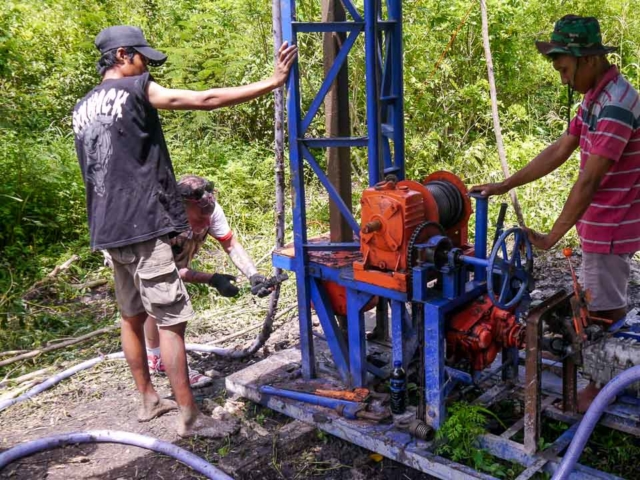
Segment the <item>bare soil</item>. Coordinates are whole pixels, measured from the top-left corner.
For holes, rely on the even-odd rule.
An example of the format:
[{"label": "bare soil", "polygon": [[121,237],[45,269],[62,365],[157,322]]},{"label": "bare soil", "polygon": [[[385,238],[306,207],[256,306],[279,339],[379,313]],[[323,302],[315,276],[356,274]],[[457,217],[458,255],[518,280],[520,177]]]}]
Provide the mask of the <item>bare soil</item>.
[{"label": "bare soil", "polygon": [[[268,452],[271,440],[291,419],[244,400],[229,400],[224,389],[224,377],[276,351],[296,345],[298,332],[294,309],[275,323],[277,329],[262,350],[254,358],[243,361],[230,361],[207,355],[191,354],[190,365],[201,371],[211,372],[217,377],[211,386],[195,391],[198,401],[205,413],[220,405],[225,405],[243,420],[241,431],[228,439],[218,440],[196,439],[183,440],[176,435],[174,425],[177,416],[173,413],[146,423],[136,422],[138,398],[125,361],[108,362],[74,376],[32,400],[14,406],[0,414],[0,451],[26,441],[61,433],[91,430],[121,430],[151,436],[176,444],[224,468],[231,466],[234,471],[229,473],[237,478],[258,479],[417,479],[430,477],[386,459],[380,460],[367,451],[343,441],[329,437],[316,430],[285,454],[280,454],[275,447],[258,463],[243,469],[241,460],[257,448]],[[110,444],[86,444],[56,449],[20,460],[0,472],[0,478],[68,480],[75,479],[180,479],[203,478],[173,459],[135,447]],[[548,297],[559,288],[571,288],[571,278],[566,260],[560,252],[553,251],[537,257],[535,275],[538,281],[532,297],[540,299]],[[255,314],[249,325],[240,326],[234,316],[205,311],[200,314],[200,321],[190,329],[188,342],[205,343],[243,329],[261,320],[262,314]],[[640,306],[640,267],[635,261],[630,284],[630,307]],[[156,376],[154,381],[161,395],[169,397],[171,393],[166,378]],[[229,343],[245,342],[252,339],[257,330]],[[265,304],[255,304],[255,311],[262,312]],[[579,265],[579,256],[574,256],[574,267]]]}]

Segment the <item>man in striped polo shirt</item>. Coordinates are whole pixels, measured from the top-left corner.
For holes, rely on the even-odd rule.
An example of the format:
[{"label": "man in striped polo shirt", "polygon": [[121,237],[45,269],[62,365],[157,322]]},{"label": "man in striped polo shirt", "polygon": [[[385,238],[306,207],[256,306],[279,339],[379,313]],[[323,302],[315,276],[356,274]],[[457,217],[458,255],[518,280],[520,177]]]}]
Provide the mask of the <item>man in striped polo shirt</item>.
[{"label": "man in striped polo shirt", "polygon": [[521,170],[502,182],[477,186],[471,189],[486,196],[500,194],[543,177],[567,161],[576,148],[581,147],[580,172],[559,217],[548,234],[527,230],[532,245],[545,250],[551,248],[576,224],[583,251],[582,284],[591,294],[590,310],[593,315],[614,320],[625,317],[627,307],[627,288],[633,254],[640,249],[640,102],[638,93],[607,59],[606,55],[617,48],[602,45],[599,23],[596,18],[567,15],[556,23],[550,42],[535,42],[539,51],[552,60],[554,68],[559,72],[562,83],[568,85],[570,104],[573,89],[585,95],[575,117],[571,120],[565,134],[544,150]]}]

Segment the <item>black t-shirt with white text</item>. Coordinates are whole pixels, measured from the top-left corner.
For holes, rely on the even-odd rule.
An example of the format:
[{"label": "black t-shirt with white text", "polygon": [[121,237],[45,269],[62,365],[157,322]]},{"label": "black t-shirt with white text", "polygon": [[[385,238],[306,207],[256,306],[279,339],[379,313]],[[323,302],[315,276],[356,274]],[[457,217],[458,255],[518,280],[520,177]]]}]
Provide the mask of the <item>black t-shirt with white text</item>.
[{"label": "black t-shirt with white text", "polygon": [[86,189],[86,200],[92,250],[120,247],[144,241],[164,235],[186,230],[188,226],[186,215],[178,193],[175,177],[157,111],[149,102],[145,92],[151,78],[148,72],[144,75],[105,80],[86,95],[76,106],[73,113],[73,128],[75,135],[75,145]]}]

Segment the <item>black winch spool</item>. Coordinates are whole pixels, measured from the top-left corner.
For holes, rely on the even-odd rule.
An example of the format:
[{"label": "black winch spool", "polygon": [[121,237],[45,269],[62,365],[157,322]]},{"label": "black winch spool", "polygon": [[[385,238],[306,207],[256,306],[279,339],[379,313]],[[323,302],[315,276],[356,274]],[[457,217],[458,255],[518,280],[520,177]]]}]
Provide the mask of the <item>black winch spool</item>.
[{"label": "black winch spool", "polygon": [[464,208],[464,203],[461,192],[452,184],[448,182],[436,180],[428,183],[425,186],[432,195],[438,207],[439,217],[439,223],[446,229],[452,227],[461,219]]}]

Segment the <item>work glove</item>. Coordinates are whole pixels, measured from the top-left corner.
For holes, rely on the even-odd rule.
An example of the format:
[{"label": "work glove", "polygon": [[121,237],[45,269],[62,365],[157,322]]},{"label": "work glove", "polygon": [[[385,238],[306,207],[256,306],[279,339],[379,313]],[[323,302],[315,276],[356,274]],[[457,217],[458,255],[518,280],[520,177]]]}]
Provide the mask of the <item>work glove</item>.
[{"label": "work glove", "polygon": [[216,273],[212,275],[208,282],[209,285],[217,289],[220,294],[225,297],[234,297],[238,295],[239,291],[238,287],[232,282],[236,282],[236,277],[232,275]]},{"label": "work glove", "polygon": [[251,290],[252,294],[256,295],[261,298],[268,296],[272,290],[266,283],[268,279],[261,274],[257,273],[250,277]]}]

